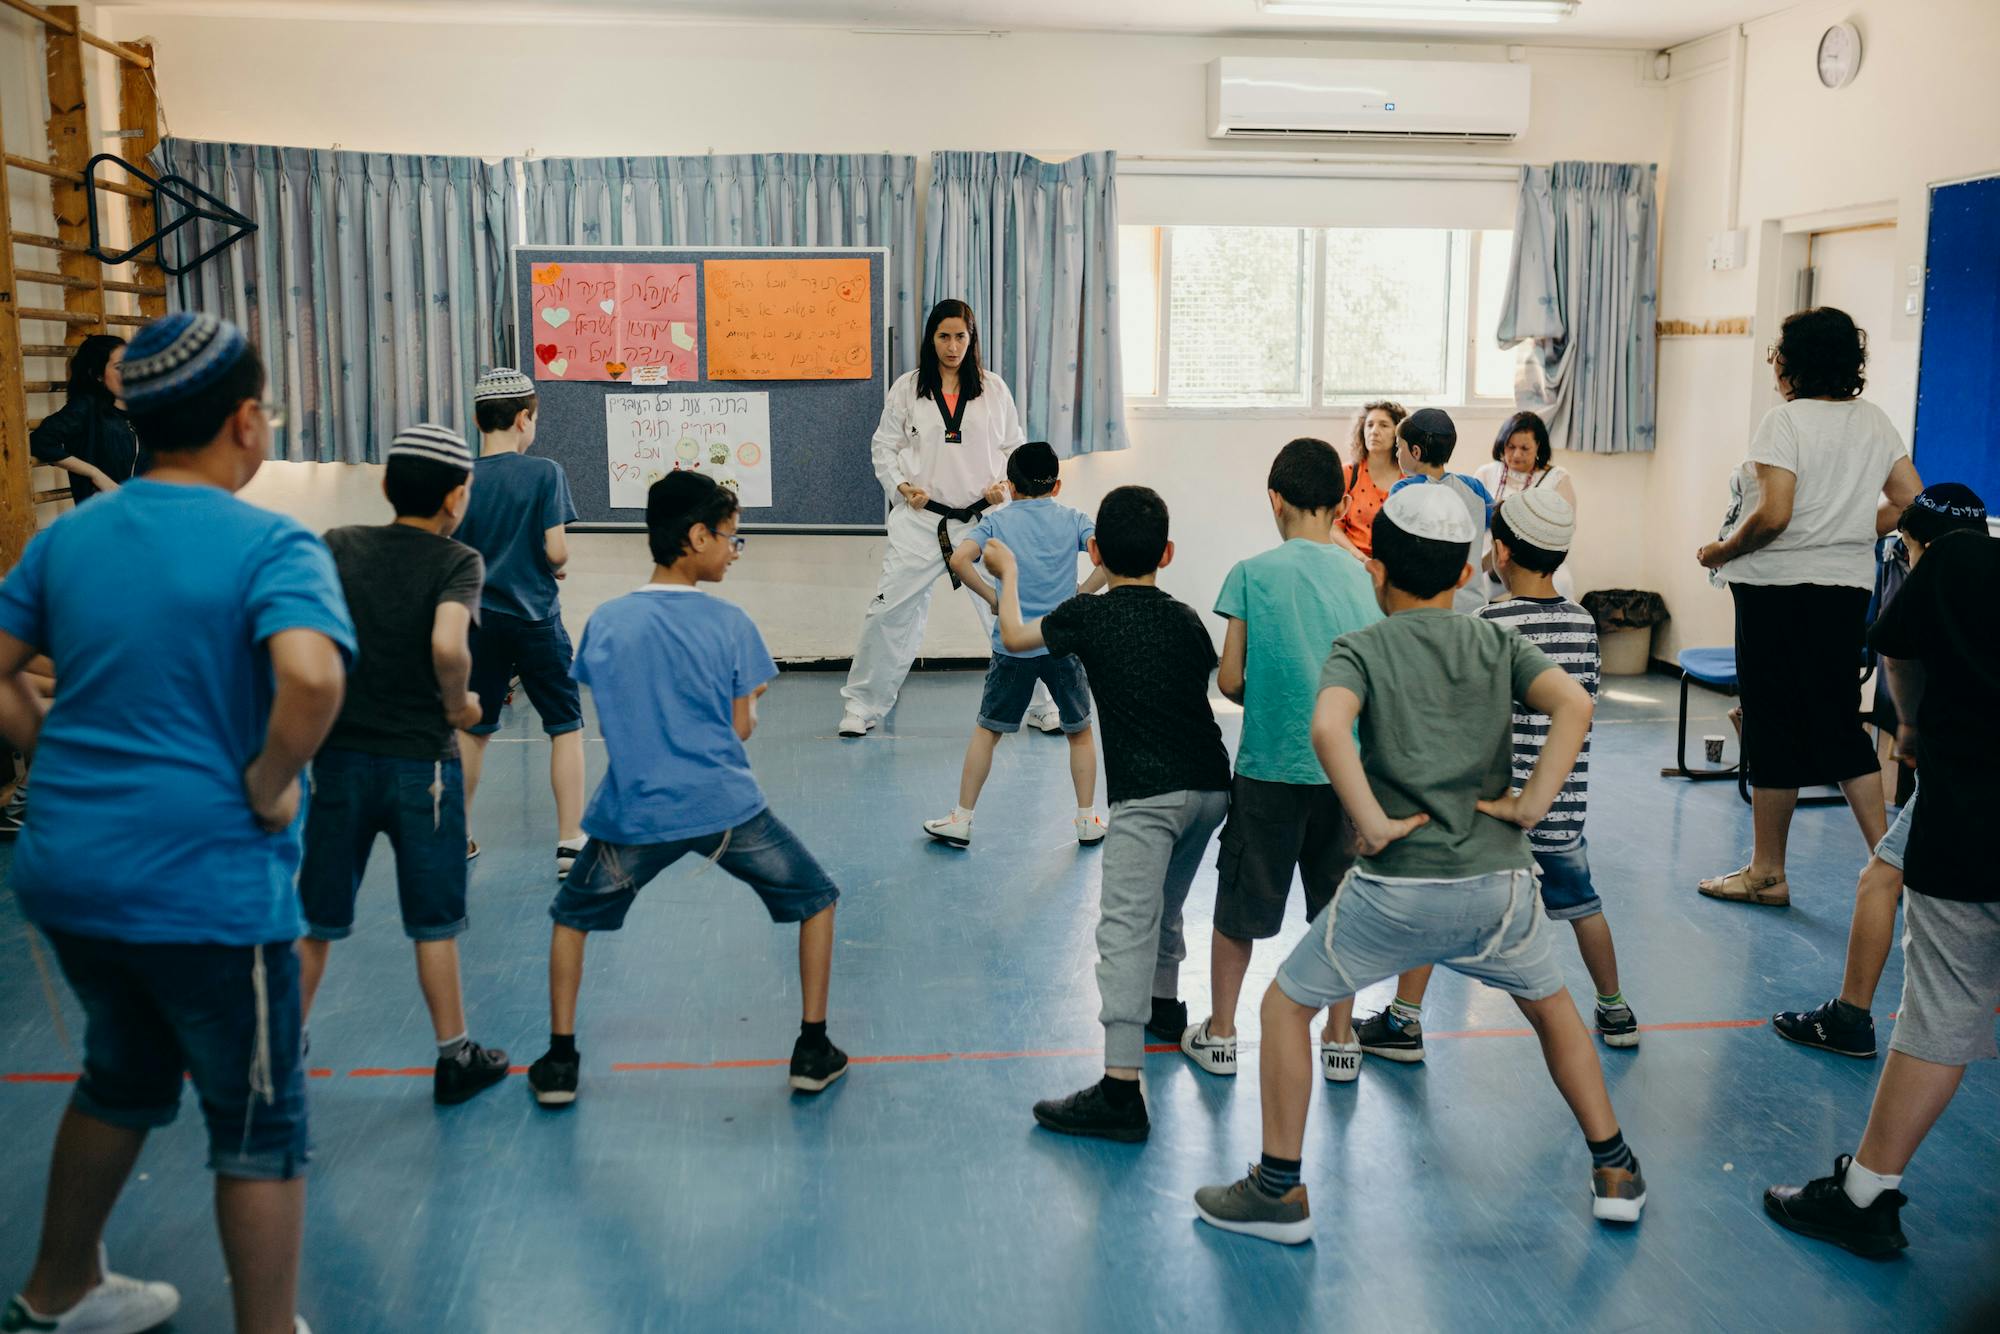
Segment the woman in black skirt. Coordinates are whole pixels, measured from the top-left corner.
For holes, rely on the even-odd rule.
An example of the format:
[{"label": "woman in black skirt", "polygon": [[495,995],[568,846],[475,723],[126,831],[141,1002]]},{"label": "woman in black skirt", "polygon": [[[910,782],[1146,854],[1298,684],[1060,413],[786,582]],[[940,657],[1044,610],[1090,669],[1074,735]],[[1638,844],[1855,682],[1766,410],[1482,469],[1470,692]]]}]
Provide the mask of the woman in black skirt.
[{"label": "woman in black skirt", "polygon": [[1789,827],[1801,786],[1839,785],[1870,848],[1887,832],[1876,751],[1862,728],[1860,694],[1866,615],[1875,572],[1875,543],[1922,487],[1907,448],[1883,411],[1863,398],[1866,337],[1839,309],[1815,308],[1788,316],[1769,356],[1784,403],[1770,410],[1759,426],[1742,469],[1743,519],[1726,537],[1699,548],[1698,562],[1723,574],[1734,600],[1737,672],[1742,703],[1742,751],[1753,796],[1754,848],[1747,866],[1699,883],[1702,895],[1732,901],[1782,907],[1790,902],[1785,863]]}]

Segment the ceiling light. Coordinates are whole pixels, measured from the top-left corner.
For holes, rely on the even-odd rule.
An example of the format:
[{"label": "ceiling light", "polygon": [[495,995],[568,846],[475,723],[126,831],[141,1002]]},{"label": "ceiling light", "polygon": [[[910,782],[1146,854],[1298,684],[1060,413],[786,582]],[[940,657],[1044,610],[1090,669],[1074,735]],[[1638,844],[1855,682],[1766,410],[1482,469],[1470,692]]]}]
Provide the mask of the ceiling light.
[{"label": "ceiling light", "polygon": [[1571,16],[1580,0],[1409,0],[1408,4],[1390,0],[1259,0],[1262,11],[1274,15],[1399,22],[1520,24],[1556,23]]}]

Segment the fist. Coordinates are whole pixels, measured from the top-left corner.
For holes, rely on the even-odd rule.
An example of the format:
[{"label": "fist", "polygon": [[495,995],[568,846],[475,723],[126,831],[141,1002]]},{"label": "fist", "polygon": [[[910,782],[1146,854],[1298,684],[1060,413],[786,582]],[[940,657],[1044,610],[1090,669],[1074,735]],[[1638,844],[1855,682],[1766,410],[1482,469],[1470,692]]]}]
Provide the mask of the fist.
[{"label": "fist", "polygon": [[458,730],[467,730],[479,724],[483,716],[483,709],[479,696],[474,692],[467,692],[464,703],[455,711],[448,714],[448,721]]}]

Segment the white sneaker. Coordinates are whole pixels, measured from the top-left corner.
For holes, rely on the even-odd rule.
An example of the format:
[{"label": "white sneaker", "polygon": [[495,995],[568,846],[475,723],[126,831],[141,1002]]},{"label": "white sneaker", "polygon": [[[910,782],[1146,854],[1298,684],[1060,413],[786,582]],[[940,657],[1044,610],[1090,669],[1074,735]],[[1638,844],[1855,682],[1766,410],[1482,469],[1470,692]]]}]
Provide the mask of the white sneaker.
[{"label": "white sneaker", "polygon": [[1107,831],[1106,822],[1100,817],[1094,814],[1087,817],[1079,815],[1074,818],[1074,827],[1078,843],[1086,846],[1098,844],[1105,838]]},{"label": "white sneaker", "polygon": [[57,1334],[135,1334],[152,1329],[170,1319],[177,1311],[181,1300],[176,1289],[167,1283],[138,1280],[104,1270],[101,1282],[65,1313],[51,1317],[33,1312],[17,1295],[0,1315],[0,1329],[30,1331],[51,1331]]},{"label": "white sneaker", "polygon": [[305,1321],[302,1316],[295,1316],[295,1334],[311,1334],[310,1328]]},{"label": "white sneaker", "polygon": [[941,842],[960,848],[968,848],[972,835],[972,822],[970,818],[959,819],[952,814],[942,818],[923,821],[922,826],[926,833]]},{"label": "white sneaker", "polygon": [[1028,725],[1044,733],[1056,733],[1061,731],[1062,724],[1059,709],[1052,703],[1031,707],[1025,718]]},{"label": "white sneaker", "polygon": [[1235,1037],[1214,1038],[1209,1035],[1210,1020],[1205,1019],[1201,1024],[1187,1027],[1180,1040],[1181,1051],[1199,1068],[1213,1075],[1234,1076],[1237,1072],[1237,1042]]},{"label": "white sneaker", "polygon": [[847,712],[842,717],[838,731],[842,737],[861,737],[876,726],[876,722],[852,712]]},{"label": "white sneaker", "polygon": [[1323,1041],[1318,1044],[1324,1077],[1327,1081],[1339,1083],[1353,1082],[1358,1078],[1363,1057],[1361,1045],[1358,1040],[1347,1044]]}]

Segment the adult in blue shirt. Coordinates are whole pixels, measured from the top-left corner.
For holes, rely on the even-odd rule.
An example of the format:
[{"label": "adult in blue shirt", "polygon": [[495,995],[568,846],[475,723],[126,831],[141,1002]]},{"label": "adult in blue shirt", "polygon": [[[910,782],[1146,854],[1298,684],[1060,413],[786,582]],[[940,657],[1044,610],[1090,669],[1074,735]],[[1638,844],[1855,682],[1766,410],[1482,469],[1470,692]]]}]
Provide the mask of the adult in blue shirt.
[{"label": "adult in blue shirt", "polygon": [[[141,330],[124,360],[124,395],[141,441],[157,461],[149,474],[63,517],[33,541],[0,590],[0,732],[36,760],[36,817],[18,843],[11,878],[24,914],[46,935],[86,1016],[84,1069],[57,1135],[37,1267],[0,1324],[7,1328],[150,1329],[178,1305],[174,1289],[103,1272],[101,1232],[149,1131],[175,1118],[185,1070],[195,1085],[208,1127],[217,1212],[238,1330],[292,1328],[308,1154],[297,954],[302,770],[338,715],[354,635],[328,549],[298,523],[234,498],[267,456],[276,413],[262,401],[264,368],[239,329],[206,316],[177,312]],[[44,719],[20,671],[39,652],[51,657],[61,687]]]}]

